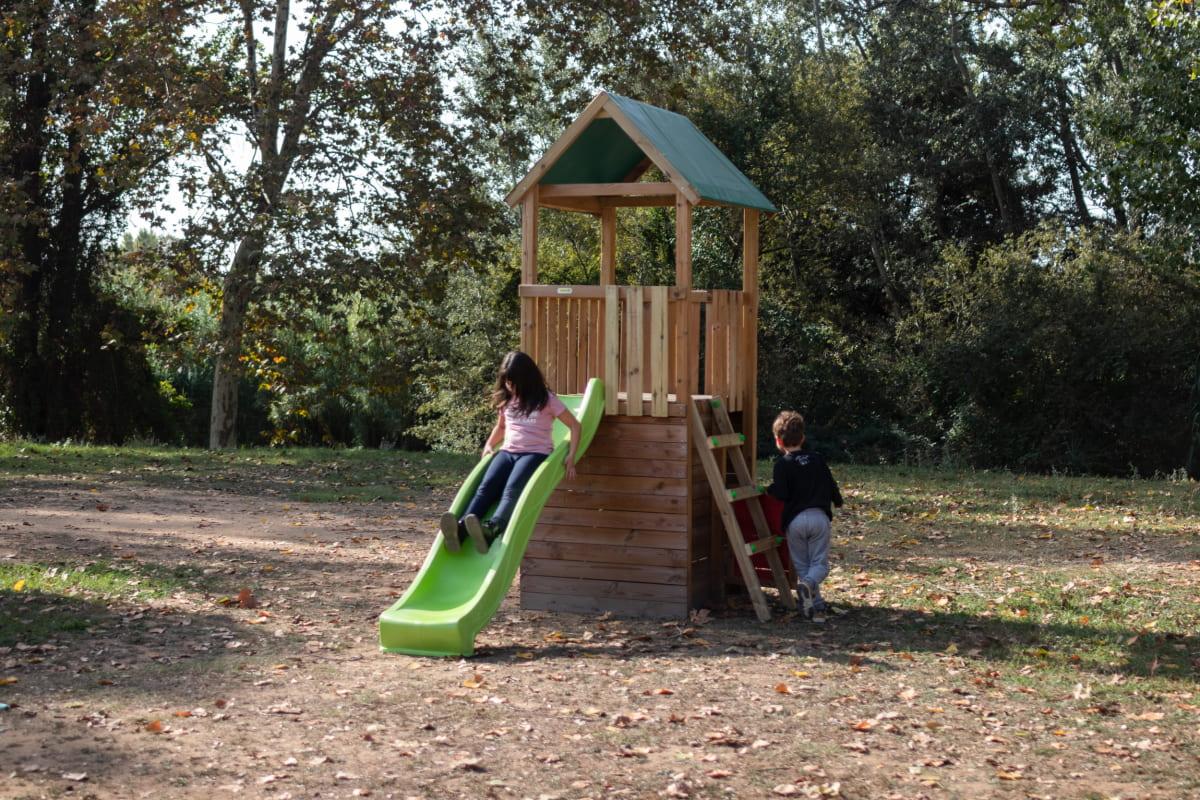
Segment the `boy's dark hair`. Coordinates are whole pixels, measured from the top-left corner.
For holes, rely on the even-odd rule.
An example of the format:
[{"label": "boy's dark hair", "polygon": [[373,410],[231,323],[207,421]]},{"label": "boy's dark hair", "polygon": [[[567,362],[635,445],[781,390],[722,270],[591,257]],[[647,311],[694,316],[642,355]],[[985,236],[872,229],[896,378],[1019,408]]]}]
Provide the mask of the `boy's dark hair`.
[{"label": "boy's dark hair", "polygon": [[785,447],[797,447],[803,443],[805,435],[805,422],[803,416],[795,411],[788,410],[780,413],[774,421],[772,428],[774,435],[782,442]]},{"label": "boy's dark hair", "polygon": [[[519,415],[526,416],[544,407],[549,399],[549,390],[540,369],[531,357],[520,351],[511,351],[504,357],[498,372],[492,398],[494,408],[501,409],[514,399],[518,400],[515,410]],[[513,391],[509,390],[506,382],[512,382]]]}]

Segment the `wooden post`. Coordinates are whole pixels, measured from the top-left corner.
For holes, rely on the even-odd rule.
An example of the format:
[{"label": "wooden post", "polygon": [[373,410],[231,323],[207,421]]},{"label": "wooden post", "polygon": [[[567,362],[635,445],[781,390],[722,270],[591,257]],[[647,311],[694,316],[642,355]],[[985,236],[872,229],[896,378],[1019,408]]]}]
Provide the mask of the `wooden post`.
[{"label": "wooden post", "polygon": [[[538,186],[534,185],[528,191],[522,201],[521,225],[522,239],[522,253],[521,284],[533,284],[537,282],[538,212]],[[520,298],[520,348],[528,353],[534,349],[532,337],[534,323],[533,318],[536,301],[532,298]]]},{"label": "wooden post", "polygon": [[759,221],[760,211],[748,208],[743,211],[744,234],[743,239],[743,299],[745,306],[745,327],[743,341],[744,352],[743,379],[744,383],[743,430],[746,437],[745,451],[752,478],[756,479],[756,442],[758,405],[757,390],[757,328],[758,306]]},{"label": "wooden post", "polygon": [[607,286],[605,290],[604,322],[605,326],[604,343],[604,368],[603,377],[605,384],[605,398],[606,414],[617,414],[619,410],[618,392],[621,380],[619,359],[620,347],[620,308],[619,289],[615,286]]},{"label": "wooden post", "polygon": [[601,231],[600,270],[600,286],[615,285],[616,228],[616,207],[605,207],[600,211]]},{"label": "wooden post", "polygon": [[625,356],[625,377],[627,400],[627,416],[642,416],[644,408],[643,393],[643,356],[645,349],[646,333],[644,323],[644,288],[640,286],[626,288],[626,303],[624,320],[626,349]]},{"label": "wooden post", "polygon": [[652,417],[668,417],[669,365],[668,319],[669,317],[668,290],[666,286],[657,286],[646,289],[649,296],[651,317],[649,326],[650,366],[650,386],[652,401]]},{"label": "wooden post", "polygon": [[675,245],[676,267],[676,286],[683,289],[690,289],[692,284],[692,205],[683,194],[676,194],[676,241]]}]

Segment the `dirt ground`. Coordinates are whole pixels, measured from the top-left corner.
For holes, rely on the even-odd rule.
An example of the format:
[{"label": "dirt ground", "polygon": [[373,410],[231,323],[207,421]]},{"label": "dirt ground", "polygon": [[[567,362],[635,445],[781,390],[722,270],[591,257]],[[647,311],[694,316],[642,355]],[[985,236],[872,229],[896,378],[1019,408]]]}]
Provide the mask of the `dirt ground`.
[{"label": "dirt ground", "polygon": [[[169,575],[171,590],[150,600],[88,594],[8,596],[6,610],[32,626],[35,615],[71,612],[86,625],[0,646],[0,761],[0,798],[561,798],[740,797],[949,798],[1179,798],[1200,796],[1200,696],[1196,695],[1194,631],[1157,636],[1140,624],[1114,633],[1132,649],[1152,640],[1164,654],[1092,670],[1080,654],[1029,654],[1036,640],[1001,642],[991,623],[953,605],[974,586],[1015,583],[1011,570],[1051,564],[1112,586],[1153,579],[1195,598],[1200,582],[1196,519],[1180,521],[1190,551],[1148,527],[1145,538],[1058,545],[1029,536],[1030,549],[955,540],[953,527],[925,526],[927,554],[882,531],[867,488],[846,481],[852,509],[840,524],[830,596],[843,610],[823,626],[783,616],[761,626],[745,606],[670,622],[520,611],[515,588],[468,660],[434,660],[379,653],[375,617],[405,589],[428,550],[434,520],[452,495],[446,487],[422,491],[411,501],[301,503],[247,482],[152,485],[128,470],[105,474],[27,475],[0,483],[0,560],[76,567],[119,564],[150,581]],[[885,573],[899,564],[921,578],[927,611],[893,601]],[[971,581],[971,564],[988,575]]]}]

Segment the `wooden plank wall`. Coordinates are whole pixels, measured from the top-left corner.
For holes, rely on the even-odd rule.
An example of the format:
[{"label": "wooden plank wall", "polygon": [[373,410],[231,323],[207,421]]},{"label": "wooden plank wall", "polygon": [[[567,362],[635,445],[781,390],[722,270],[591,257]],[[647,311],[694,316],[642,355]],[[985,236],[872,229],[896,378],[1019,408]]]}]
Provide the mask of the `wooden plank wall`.
[{"label": "wooden plank wall", "polygon": [[609,416],[603,421],[574,481],[564,481],[550,498],[528,546],[521,572],[521,607],[597,614],[606,611],[627,615],[684,618],[689,609],[709,604],[714,583],[710,563],[710,496],[690,444],[683,404],[671,404],[672,417]]},{"label": "wooden plank wall", "polygon": [[584,297],[522,297],[521,302],[524,325],[521,347],[538,363],[552,391],[561,394],[583,393],[589,378],[603,375],[604,299]]},{"label": "wooden plank wall", "polygon": [[[610,394],[606,406],[607,413],[667,417],[671,401],[680,402],[695,394],[722,395],[732,413],[743,411],[753,402],[755,370],[747,368],[747,359],[754,358],[755,325],[753,297],[732,289],[685,293],[666,287],[522,287],[522,346],[540,365],[552,390],[561,394],[583,392],[590,377],[603,377]],[[616,410],[616,393],[645,398],[644,408],[633,402],[624,412]]]}]

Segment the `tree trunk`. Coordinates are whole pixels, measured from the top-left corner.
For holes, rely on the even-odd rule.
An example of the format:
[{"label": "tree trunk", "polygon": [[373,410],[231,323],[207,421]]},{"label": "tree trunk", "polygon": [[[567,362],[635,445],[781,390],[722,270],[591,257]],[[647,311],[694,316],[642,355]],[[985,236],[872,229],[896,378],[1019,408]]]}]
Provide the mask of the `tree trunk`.
[{"label": "tree trunk", "polygon": [[1056,83],[1057,103],[1060,142],[1068,170],[1079,222],[1086,227],[1091,227],[1093,221],[1087,206],[1079,172],[1082,164],[1082,154],[1070,122],[1070,112],[1069,97],[1065,81],[1059,79]]},{"label": "tree trunk", "polygon": [[1004,232],[1013,233],[1016,229],[1014,216],[1009,201],[1009,194],[1007,184],[999,170],[990,135],[977,113],[977,101],[974,89],[974,79],[961,50],[959,22],[951,21],[951,54],[961,79],[965,95],[971,106],[970,111],[977,120],[982,147],[990,177],[998,212]]},{"label": "tree trunk", "polygon": [[238,389],[242,373],[241,355],[246,314],[257,277],[265,235],[258,231],[251,231],[243,237],[234,256],[233,263],[224,283],[218,339],[218,352],[214,366],[209,445],[211,449],[236,448],[237,442]]},{"label": "tree trunk", "polygon": [[1193,387],[1190,406],[1192,414],[1189,448],[1186,464],[1186,473],[1191,480],[1200,481],[1200,359],[1196,366],[1197,377]]},{"label": "tree trunk", "polygon": [[872,226],[870,238],[870,247],[885,294],[888,300],[889,307],[888,311],[893,318],[898,319],[900,314],[900,301],[890,276],[886,249],[887,245],[882,228],[878,226]]},{"label": "tree trunk", "polygon": [[[40,358],[40,333],[44,324],[42,314],[47,242],[42,224],[35,214],[20,213],[14,230],[0,236],[3,254],[17,264],[20,271],[17,282],[10,346],[11,357],[6,365],[4,378],[16,428],[21,433],[38,438],[44,437],[44,381],[49,375]],[[51,99],[50,78],[40,67],[48,57],[46,40],[48,9],[34,23],[29,60],[35,67],[23,76],[14,70],[9,74],[8,91],[21,101],[12,103],[6,123],[14,141],[5,170],[14,190],[14,199],[28,209],[43,208],[43,181],[47,118]]]}]

